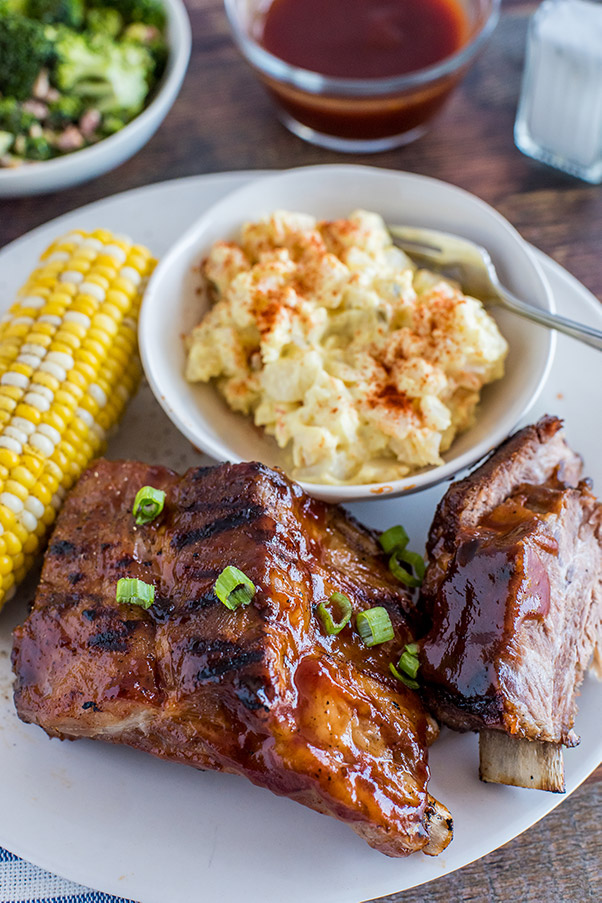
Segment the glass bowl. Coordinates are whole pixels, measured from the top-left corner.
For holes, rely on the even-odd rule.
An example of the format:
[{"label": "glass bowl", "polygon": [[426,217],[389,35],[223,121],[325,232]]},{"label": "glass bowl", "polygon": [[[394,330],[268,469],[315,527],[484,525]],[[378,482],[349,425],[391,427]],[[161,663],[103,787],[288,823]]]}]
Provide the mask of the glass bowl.
[{"label": "glass bowl", "polygon": [[379,152],[409,143],[424,134],[431,119],[441,108],[495,28],[498,20],[501,0],[459,0],[468,21],[468,36],[459,50],[433,65],[398,76],[382,78],[353,78],[328,76],[292,65],[268,51],[260,43],[264,19],[272,0],[225,0],[225,8],[235,42],[243,56],[253,69],[273,99],[279,118],[288,129],[306,141],[334,150],[355,153]]}]

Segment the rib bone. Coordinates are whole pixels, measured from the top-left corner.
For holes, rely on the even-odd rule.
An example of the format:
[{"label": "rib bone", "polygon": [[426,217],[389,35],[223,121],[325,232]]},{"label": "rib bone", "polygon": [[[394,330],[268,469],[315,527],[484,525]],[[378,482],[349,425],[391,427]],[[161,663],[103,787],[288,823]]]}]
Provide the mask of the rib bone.
[{"label": "rib bone", "polygon": [[449,844],[453,837],[453,819],[446,807],[429,794],[428,804],[425,813],[425,821],[429,835],[429,841],[426,847],[423,848],[423,852],[431,856],[439,855]]},{"label": "rib bone", "polygon": [[500,730],[484,730],[479,733],[480,767],[480,779],[483,781],[561,793],[565,793],[564,766],[561,744],[541,741],[533,741],[510,736]]}]

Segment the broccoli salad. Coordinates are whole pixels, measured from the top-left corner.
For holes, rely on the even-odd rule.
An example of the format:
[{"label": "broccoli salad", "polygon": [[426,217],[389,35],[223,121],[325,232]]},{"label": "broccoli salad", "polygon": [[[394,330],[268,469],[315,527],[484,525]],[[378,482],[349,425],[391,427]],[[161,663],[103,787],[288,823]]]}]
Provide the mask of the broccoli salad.
[{"label": "broccoli salad", "polygon": [[167,55],[165,10],[160,0],[0,0],[0,167],[14,167],[30,162],[50,159],[95,143],[121,129],[143,109],[165,68]]}]

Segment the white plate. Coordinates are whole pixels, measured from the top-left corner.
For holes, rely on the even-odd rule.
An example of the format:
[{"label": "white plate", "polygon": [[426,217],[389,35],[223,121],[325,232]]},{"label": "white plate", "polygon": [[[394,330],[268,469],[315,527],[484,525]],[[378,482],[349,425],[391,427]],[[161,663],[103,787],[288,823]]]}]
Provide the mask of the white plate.
[{"label": "white plate", "polygon": [[[43,867],[77,882],[144,903],[284,903],[352,903],[399,891],[439,877],[495,849],[529,827],[563,800],[561,796],[479,783],[477,776],[477,744],[474,736],[445,733],[431,751],[432,791],[453,811],[456,838],[442,856],[432,859],[419,853],[406,860],[391,860],[369,848],[346,826],[251,785],[247,780],[162,762],[135,750],[82,740],[73,744],[50,739],[38,728],[20,723],[11,704],[10,628],[25,616],[27,592],[22,592],[0,616],[0,845]],[[0,301],[5,308],[38,254],[62,230],[103,226],[131,234],[160,254],[198,217],[199,211],[232,188],[240,186],[250,174],[229,174],[177,181],[138,190],[88,206],[39,229],[0,252]],[[570,441],[584,455],[586,471],[602,486],[601,430],[599,415],[599,392],[602,358],[597,352],[560,336],[555,366],[530,418],[548,412],[564,416]],[[180,469],[200,460],[144,389],[133,403],[111,449],[112,456],[138,457]],[[601,761],[600,710],[602,687],[589,677],[584,684],[576,727],[582,738],[581,746],[565,753],[568,791],[572,791]],[[402,499],[353,505],[353,514],[381,528],[400,521],[410,525],[415,546],[424,536],[442,488]],[[550,280],[560,312],[600,327],[601,310],[595,299],[560,267],[538,254]],[[149,436],[148,417],[155,425]]]},{"label": "white plate", "polygon": [[[182,339],[201,320],[203,304],[198,291],[198,266],[216,240],[239,240],[241,225],[279,209],[311,214],[320,219],[335,219],[362,208],[378,212],[387,222],[432,227],[474,240],[488,249],[505,285],[540,308],[553,310],[553,300],[544,273],[522,237],[498,212],[470,193],[442,181],[419,175],[365,166],[333,164],[295,168],[267,178],[258,178],[205,209],[197,222],[176,243],[160,263],[149,284],[140,319],[139,338],[143,366],[153,393],[169,417],[192,443],[217,460],[241,461],[249,458],[291,471],[290,450],[280,450],[274,439],[253,425],[252,419],[230,410],[213,385],[192,384],[185,379],[185,351]],[[443,481],[482,458],[506,437],[536,400],[552,364],[556,335],[497,307],[490,311],[510,345],[503,378],[483,388],[475,423],[455,439],[440,465],[422,468],[401,479],[342,486],[300,482],[310,494],[329,501],[347,503],[420,491]]]}]

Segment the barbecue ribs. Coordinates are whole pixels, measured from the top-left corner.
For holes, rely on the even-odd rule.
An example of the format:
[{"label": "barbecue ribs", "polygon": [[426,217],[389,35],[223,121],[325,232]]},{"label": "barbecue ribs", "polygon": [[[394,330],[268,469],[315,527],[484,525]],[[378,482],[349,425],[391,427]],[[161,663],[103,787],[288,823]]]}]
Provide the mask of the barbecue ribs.
[{"label": "barbecue ribs", "polygon": [[[390,574],[373,535],[339,509],[311,499],[282,474],[255,463],[193,469],[181,478],[165,468],[100,460],[86,472],[66,502],[49,545],[33,610],[14,636],[15,704],[22,720],[40,725],[49,735],[64,738],[92,737],[122,743],[193,766],[247,775],[250,781],[345,821],[372,846],[394,857],[421,850],[439,853],[451,839],[450,813],[427,793],[427,743],[434,727],[417,694],[396,681],[387,668],[410,638],[408,595]],[[335,591],[348,594],[356,612],[380,604],[390,613],[396,639],[368,649],[350,624],[337,636],[326,636],[314,609]],[[238,566],[258,588],[251,604],[231,611],[218,601],[212,587],[226,565]],[[166,490],[165,510],[155,522],[136,528],[131,512],[135,493],[144,484]],[[115,602],[118,578],[137,577],[157,588],[151,609]]]},{"label": "barbecue ribs", "polygon": [[426,702],[439,719],[456,730],[500,730],[515,738],[571,746],[579,742],[573,730],[576,691],[593,656],[599,669],[602,644],[602,506],[593,496],[588,483],[581,480],[582,460],[566,445],[558,418],[546,417],[509,438],[479,469],[450,488],[437,509],[427,544],[428,566],[420,601],[432,624],[422,644],[420,673]]}]

